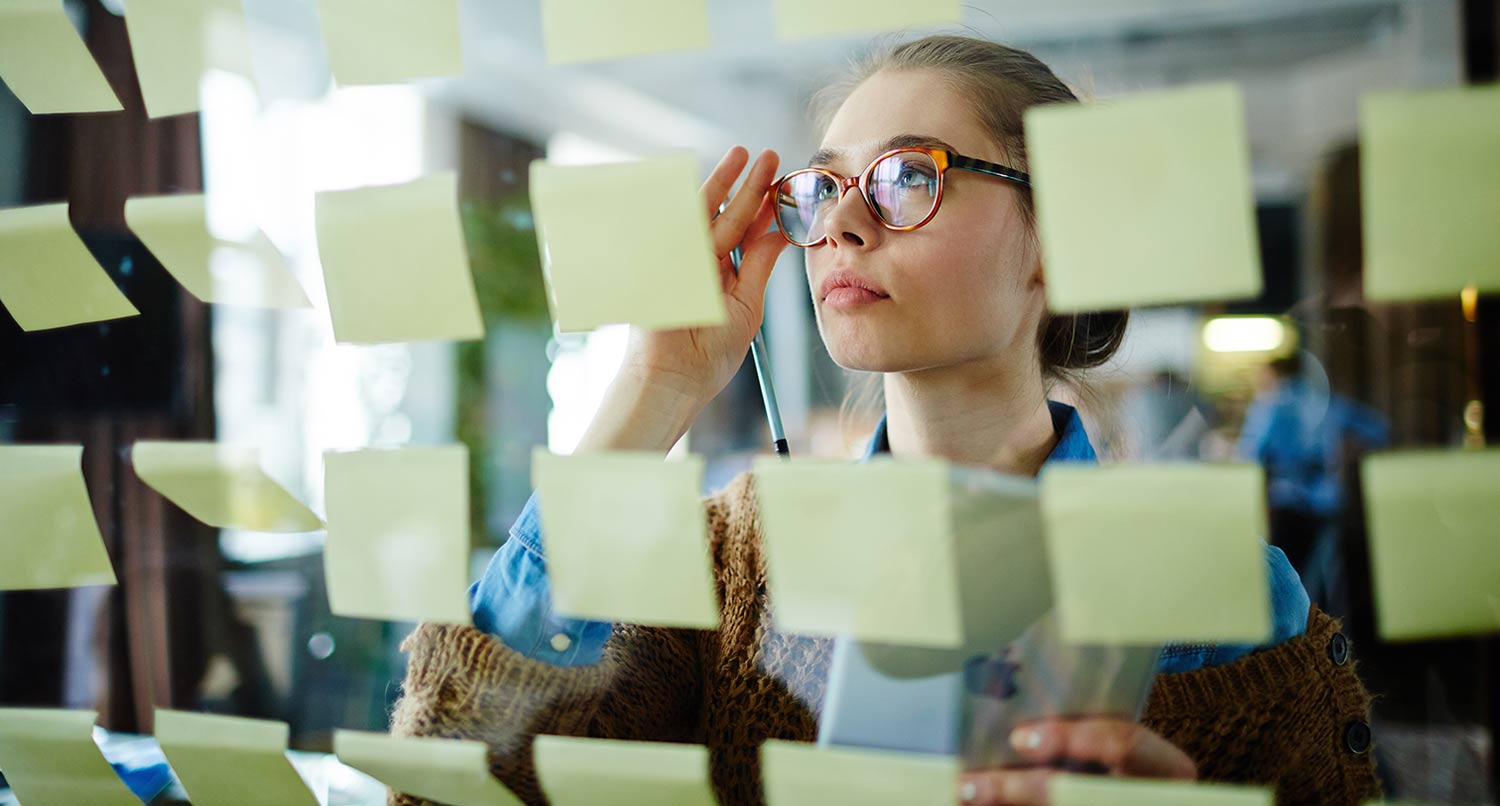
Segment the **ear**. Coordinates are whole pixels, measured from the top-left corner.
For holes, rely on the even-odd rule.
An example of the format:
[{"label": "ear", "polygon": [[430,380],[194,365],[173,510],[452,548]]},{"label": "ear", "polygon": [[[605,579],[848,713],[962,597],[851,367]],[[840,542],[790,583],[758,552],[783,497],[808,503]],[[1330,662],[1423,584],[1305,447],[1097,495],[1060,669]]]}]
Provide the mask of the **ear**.
[{"label": "ear", "polygon": [[1028,287],[1033,287],[1040,291],[1045,292],[1046,282],[1044,264],[1039,243],[1033,239],[1031,264],[1027,276]]}]

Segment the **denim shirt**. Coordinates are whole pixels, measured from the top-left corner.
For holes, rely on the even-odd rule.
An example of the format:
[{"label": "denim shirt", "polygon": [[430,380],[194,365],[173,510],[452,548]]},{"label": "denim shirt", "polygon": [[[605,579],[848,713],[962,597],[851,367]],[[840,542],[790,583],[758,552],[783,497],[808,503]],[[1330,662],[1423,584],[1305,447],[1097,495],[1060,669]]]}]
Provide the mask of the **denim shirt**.
[{"label": "denim shirt", "polygon": [[[552,611],[550,589],[545,567],[537,497],[534,492],[510,530],[510,538],[493,557],[482,578],[468,589],[475,628],[499,637],[508,647],[533,659],[561,666],[597,664],[612,632],[611,623],[561,617]],[[1310,601],[1297,574],[1279,548],[1265,546],[1273,618],[1273,637],[1265,646],[1275,645],[1305,632]],[[1257,645],[1196,643],[1168,645],[1158,665],[1158,672],[1182,672],[1230,663],[1258,649]],[[1054,428],[1059,438],[1047,462],[1097,462],[1096,453],[1074,408],[1058,402],[1048,402]],[[881,419],[868,444],[864,458],[889,452],[885,417]]]}]

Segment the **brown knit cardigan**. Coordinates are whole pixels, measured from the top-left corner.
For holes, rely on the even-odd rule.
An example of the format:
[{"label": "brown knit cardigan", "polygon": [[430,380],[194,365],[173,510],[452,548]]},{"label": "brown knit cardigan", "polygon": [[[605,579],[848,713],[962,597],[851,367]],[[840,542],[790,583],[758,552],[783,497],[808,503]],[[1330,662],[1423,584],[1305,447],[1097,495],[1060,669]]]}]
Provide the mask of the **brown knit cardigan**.
[{"label": "brown knit cardigan", "polygon": [[[779,634],[770,623],[753,478],[747,472],[705,501],[722,623],[716,632],[618,625],[597,665],[562,668],[524,657],[490,635],[468,627],[423,623],[402,645],[410,654],[403,695],[394,708],[391,730],[395,735],[475,739],[488,743],[491,772],[529,803],[545,803],[532,766],[531,740],[541,734],[698,743],[710,748],[712,784],[723,804],[762,804],[757,749],[767,739],[814,741],[827,679],[831,640]],[[1142,721],[1191,755],[1204,779],[1275,785],[1280,804],[1356,805],[1380,793],[1371,754],[1352,751],[1346,733],[1352,723],[1366,724],[1369,698],[1336,634],[1340,625],[1314,606],[1304,635],[1226,665],[1157,678]],[[421,803],[392,791],[390,804]]]}]

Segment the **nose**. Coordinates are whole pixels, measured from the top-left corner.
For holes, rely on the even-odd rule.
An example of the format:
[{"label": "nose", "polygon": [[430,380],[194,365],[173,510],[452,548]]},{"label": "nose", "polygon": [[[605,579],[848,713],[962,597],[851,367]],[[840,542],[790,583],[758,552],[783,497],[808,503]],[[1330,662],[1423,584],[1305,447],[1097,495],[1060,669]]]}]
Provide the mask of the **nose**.
[{"label": "nose", "polygon": [[835,249],[845,248],[868,249],[877,245],[884,231],[880,224],[874,218],[862,194],[854,183],[842,187],[839,201],[828,213],[825,222],[825,232],[827,236],[827,245]]}]

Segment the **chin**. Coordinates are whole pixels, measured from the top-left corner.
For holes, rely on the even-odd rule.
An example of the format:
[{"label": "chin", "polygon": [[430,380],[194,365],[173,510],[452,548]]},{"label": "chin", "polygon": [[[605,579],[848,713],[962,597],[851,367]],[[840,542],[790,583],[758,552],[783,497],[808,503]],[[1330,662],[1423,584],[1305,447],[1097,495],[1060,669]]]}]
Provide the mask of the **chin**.
[{"label": "chin", "polygon": [[854,343],[836,338],[825,338],[824,341],[830,357],[837,365],[846,370],[864,372],[896,372],[908,368],[898,355],[880,345],[866,342]]}]

